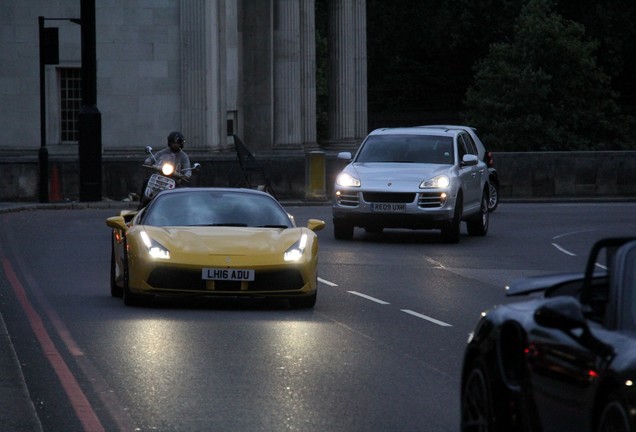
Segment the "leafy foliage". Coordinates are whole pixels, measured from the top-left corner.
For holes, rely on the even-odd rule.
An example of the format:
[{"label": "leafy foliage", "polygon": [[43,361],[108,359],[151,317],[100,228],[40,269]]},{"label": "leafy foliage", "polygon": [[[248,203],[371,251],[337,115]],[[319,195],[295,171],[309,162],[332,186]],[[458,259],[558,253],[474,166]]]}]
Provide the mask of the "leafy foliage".
[{"label": "leafy foliage", "polygon": [[[636,143],[623,138],[636,134],[636,25],[636,2],[629,0],[456,0],[402,0],[398,2],[367,0],[368,90],[370,125],[372,119],[392,115],[407,124],[421,124],[432,121],[442,112],[450,113],[449,120],[463,121],[479,128],[491,149],[498,150],[526,150],[615,149],[636,148]],[[618,103],[630,116],[620,115]]]},{"label": "leafy foliage", "polygon": [[608,77],[596,64],[594,53],[598,43],[586,40],[583,25],[564,19],[552,10],[549,0],[530,0],[521,13],[511,42],[502,42],[493,44],[487,57],[476,65],[475,83],[466,94],[467,122],[485,131],[484,136],[492,148],[510,151],[529,150],[594,150],[600,148],[621,148],[621,132],[614,122],[620,115]]}]

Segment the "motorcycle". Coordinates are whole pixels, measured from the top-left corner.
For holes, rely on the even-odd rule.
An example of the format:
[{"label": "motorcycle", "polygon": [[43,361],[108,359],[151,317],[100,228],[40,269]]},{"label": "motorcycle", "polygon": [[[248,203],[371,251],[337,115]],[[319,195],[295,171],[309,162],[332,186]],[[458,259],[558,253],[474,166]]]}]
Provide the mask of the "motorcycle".
[{"label": "motorcycle", "polygon": [[183,169],[179,171],[175,171],[175,166],[171,161],[165,160],[157,160],[155,156],[152,152],[152,147],[147,146],[144,151],[152,157],[154,164],[150,165],[144,164],[143,167],[150,169],[154,171],[148,180],[143,190],[143,194],[140,200],[139,210],[146,206],[158,193],[164,190],[169,190],[178,187],[182,187],[189,182],[189,178],[184,173],[187,171],[197,171],[200,167],[200,163],[194,163],[191,168]]}]

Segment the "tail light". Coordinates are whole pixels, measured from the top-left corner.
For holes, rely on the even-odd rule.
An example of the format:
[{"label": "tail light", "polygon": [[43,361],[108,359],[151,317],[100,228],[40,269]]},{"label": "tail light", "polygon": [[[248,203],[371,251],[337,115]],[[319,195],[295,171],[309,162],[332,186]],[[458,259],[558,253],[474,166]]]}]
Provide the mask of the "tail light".
[{"label": "tail light", "polygon": [[494,166],[494,160],[492,152],[488,151],[485,155],[485,161],[487,165],[488,168],[493,168]]}]

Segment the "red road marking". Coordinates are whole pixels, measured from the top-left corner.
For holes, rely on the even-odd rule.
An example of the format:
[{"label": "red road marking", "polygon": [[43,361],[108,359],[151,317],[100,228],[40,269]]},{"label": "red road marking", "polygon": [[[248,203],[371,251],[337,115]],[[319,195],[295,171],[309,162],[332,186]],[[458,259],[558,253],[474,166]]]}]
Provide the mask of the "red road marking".
[{"label": "red road marking", "polygon": [[0,256],[2,261],[3,268],[8,279],[18,300],[26,314],[32,329],[43,351],[49,362],[55,371],[79,420],[86,431],[97,432],[104,431],[103,427],[84,393],[51,339],[46,329],[40,316],[29,301],[25,290],[14,271],[10,263],[4,256]]}]

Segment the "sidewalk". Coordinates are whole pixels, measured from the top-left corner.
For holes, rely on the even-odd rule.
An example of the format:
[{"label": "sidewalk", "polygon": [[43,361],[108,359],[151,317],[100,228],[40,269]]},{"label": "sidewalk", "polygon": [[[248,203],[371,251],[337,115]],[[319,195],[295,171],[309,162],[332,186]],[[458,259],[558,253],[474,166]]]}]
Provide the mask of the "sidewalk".
[{"label": "sidewalk", "polygon": [[0,315],[0,429],[15,432],[41,432],[42,428],[34,406],[27,389],[19,362],[7,331],[2,315]]}]

